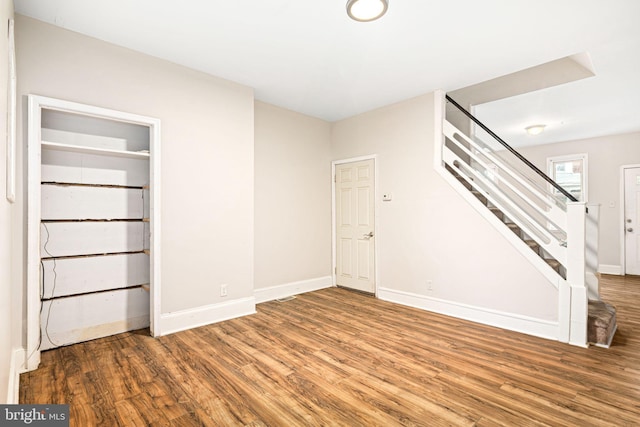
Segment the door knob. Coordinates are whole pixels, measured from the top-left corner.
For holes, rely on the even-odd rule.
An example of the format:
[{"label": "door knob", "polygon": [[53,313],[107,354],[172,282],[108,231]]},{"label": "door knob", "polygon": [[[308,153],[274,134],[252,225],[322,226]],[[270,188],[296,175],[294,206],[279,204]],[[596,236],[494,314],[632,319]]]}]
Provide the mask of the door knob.
[{"label": "door knob", "polygon": [[368,234],[364,234],[363,237],[366,238],[372,238],[374,235],[373,231],[369,232]]},{"label": "door knob", "polygon": [[633,228],[627,228],[626,231],[629,232],[633,232]]}]

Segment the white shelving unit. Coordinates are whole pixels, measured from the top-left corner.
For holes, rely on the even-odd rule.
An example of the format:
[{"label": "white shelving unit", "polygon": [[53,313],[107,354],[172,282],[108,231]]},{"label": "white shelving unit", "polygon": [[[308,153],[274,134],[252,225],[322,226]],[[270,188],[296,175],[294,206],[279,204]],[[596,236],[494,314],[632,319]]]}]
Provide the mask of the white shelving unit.
[{"label": "white shelving unit", "polygon": [[160,297],[159,240],[160,122],[156,119],[60,100],[29,95],[28,231],[27,312],[28,319],[27,354],[32,355],[27,362],[28,370],[37,368],[42,350],[150,326],[152,335],[158,336]]},{"label": "white shelving unit", "polygon": [[134,158],[146,159],[150,158],[149,150],[136,152],[130,151],[89,147],[68,144],[44,141],[42,141],[41,144],[42,149],[47,149],[60,151],[80,153],[101,155],[115,157]]}]

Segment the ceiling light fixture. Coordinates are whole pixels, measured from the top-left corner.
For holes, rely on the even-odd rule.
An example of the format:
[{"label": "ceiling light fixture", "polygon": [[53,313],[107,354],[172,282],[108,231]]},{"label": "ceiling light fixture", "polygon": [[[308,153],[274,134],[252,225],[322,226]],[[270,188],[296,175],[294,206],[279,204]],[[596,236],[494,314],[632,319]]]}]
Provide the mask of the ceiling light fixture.
[{"label": "ceiling light fixture", "polygon": [[373,21],[380,18],[386,13],[388,6],[388,0],[348,0],[346,6],[349,17],[357,21],[364,22]]},{"label": "ceiling light fixture", "polygon": [[525,128],[525,129],[528,134],[533,136],[538,135],[543,132],[546,126],[547,125],[542,124],[538,124],[536,125],[532,125]]}]

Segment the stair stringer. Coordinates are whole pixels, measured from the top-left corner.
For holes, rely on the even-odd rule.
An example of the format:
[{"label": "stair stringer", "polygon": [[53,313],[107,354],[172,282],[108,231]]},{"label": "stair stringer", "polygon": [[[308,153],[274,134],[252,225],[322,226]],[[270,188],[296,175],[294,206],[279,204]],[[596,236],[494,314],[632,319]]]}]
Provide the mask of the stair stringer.
[{"label": "stair stringer", "polygon": [[[493,228],[505,238],[511,245],[516,250],[542,274],[550,285],[554,286],[558,291],[558,318],[556,340],[566,343],[570,342],[571,316],[571,299],[577,297],[577,293],[573,293],[569,283],[540,257],[535,254],[524,241],[517,236],[495,215],[448,171],[444,168],[443,153],[445,137],[443,131],[443,125],[445,118],[445,93],[441,89],[434,92],[434,168],[441,177],[487,221],[491,224]],[[586,347],[586,343],[572,343],[572,344]]]},{"label": "stair stringer", "polygon": [[559,290],[561,281],[566,282],[559,274],[538,256],[532,252],[528,245],[514,233],[506,227],[504,223],[495,215],[453,176],[442,166],[436,169],[439,175],[450,185],[455,189],[457,193],[461,196],[486,220],[506,239],[510,242],[512,246],[516,249],[543,274],[550,284]]},{"label": "stair stringer", "polygon": [[556,338],[562,342],[570,342],[575,345],[582,346],[587,346],[579,342],[571,342],[570,337],[571,310],[570,310],[572,299],[578,297],[566,280],[530,249],[528,245],[513,232],[477,198],[456,178],[442,166],[436,168],[437,173],[490,224],[499,233],[508,241],[514,249],[520,252],[525,259],[529,262],[544,276],[548,283],[558,290],[558,322]]}]

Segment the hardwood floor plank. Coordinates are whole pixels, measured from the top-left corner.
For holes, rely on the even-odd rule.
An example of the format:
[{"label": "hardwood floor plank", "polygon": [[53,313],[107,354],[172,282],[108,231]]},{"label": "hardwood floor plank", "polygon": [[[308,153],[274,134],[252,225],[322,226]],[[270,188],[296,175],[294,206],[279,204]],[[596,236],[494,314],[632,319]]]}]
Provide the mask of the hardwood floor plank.
[{"label": "hardwood floor plank", "polygon": [[580,393],[574,400],[575,404],[584,412],[588,414],[595,412],[612,420],[617,420],[618,425],[638,425],[640,418],[640,405],[636,399],[623,396],[613,396],[609,393],[598,390],[595,390],[587,395]]},{"label": "hardwood floor plank", "polygon": [[153,339],[144,331],[136,331],[43,352],[40,369],[21,375],[20,403],[69,403],[72,426],[265,426],[556,426],[573,425],[596,426],[640,425],[640,278],[601,276],[602,298],[617,307],[619,329],[610,349],[580,348],[381,301],[369,296],[335,288],[300,295],[287,302],[269,302],[258,305],[257,314]]}]

